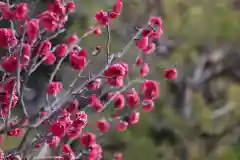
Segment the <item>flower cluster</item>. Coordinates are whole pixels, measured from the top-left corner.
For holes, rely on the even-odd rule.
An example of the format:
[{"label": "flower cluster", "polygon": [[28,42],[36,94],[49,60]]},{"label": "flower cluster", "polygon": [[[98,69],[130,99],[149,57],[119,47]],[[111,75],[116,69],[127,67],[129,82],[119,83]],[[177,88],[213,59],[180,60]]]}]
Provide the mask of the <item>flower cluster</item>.
[{"label": "flower cluster", "polygon": [[[147,79],[150,71],[150,66],[145,57],[150,55],[155,50],[156,46],[154,40],[161,37],[163,30],[162,21],[160,17],[150,17],[147,25],[138,31],[135,39],[129,42],[126,46],[135,41],[136,48],[142,53],[137,56],[134,67],[120,59],[125,54],[126,50],[116,53],[110,53],[106,55],[108,62],[103,67],[99,74],[89,76],[85,78],[85,82],[79,86],[76,82],[82,75],[78,75],[67,88],[61,81],[54,81],[53,78],[56,74],[64,60],[68,58],[68,64],[79,74],[83,71],[88,64],[88,58],[92,56],[97,56],[102,49],[102,46],[96,46],[96,53],[90,55],[87,49],[79,45],[79,41],[88,36],[101,36],[102,29],[111,25],[111,21],[115,19],[121,15],[123,4],[122,0],[116,0],[110,9],[106,11],[102,10],[95,12],[96,25],[89,27],[89,29],[82,37],[75,34],[69,36],[59,44],[53,46],[51,39],[64,31],[64,26],[68,18],[68,15],[72,13],[76,7],[75,1],[71,0],[55,0],[50,2],[47,9],[43,12],[34,17],[31,17],[27,3],[20,3],[12,5],[4,2],[0,2],[0,13],[3,19],[8,20],[14,25],[9,28],[0,28],[0,48],[4,48],[8,50],[1,60],[0,64],[4,74],[0,83],[1,115],[5,123],[0,133],[7,133],[8,136],[19,136],[26,131],[26,135],[34,128],[38,131],[41,126],[48,126],[47,130],[48,134],[37,134],[29,143],[22,142],[16,151],[14,150],[12,154],[6,152],[4,156],[9,159],[13,159],[21,155],[30,154],[37,150],[41,150],[43,144],[47,144],[51,148],[60,149],[59,155],[53,155],[60,160],[73,160],[79,158],[83,155],[87,155],[88,160],[102,160],[103,149],[98,142],[99,134],[103,135],[111,129],[121,132],[127,129],[138,122],[140,118],[140,111],[148,112],[152,110],[155,102],[160,95],[160,90],[158,81]],[[32,74],[40,65],[51,65],[56,66],[46,87],[46,101],[42,102],[42,106],[45,106],[46,110],[35,115],[28,115],[23,98],[25,85]],[[97,133],[90,131],[86,131],[89,114],[103,111],[107,107],[113,107],[113,116],[99,119],[96,124]],[[11,109],[17,106],[19,103],[24,114],[23,118],[19,117],[15,120],[12,120]],[[177,77],[177,72],[175,68],[165,68],[163,75],[166,79],[171,80]],[[137,68],[139,69],[140,76],[134,79],[130,79],[129,73]],[[82,146],[79,153],[75,151],[69,144],[74,141]],[[113,160],[121,160],[124,156],[120,153],[116,153],[113,157]],[[89,90],[94,91],[104,88],[102,95],[94,93],[89,95]],[[127,108],[128,113],[119,112]],[[82,103],[81,98],[87,102],[87,105]],[[54,101],[49,101],[48,96],[52,97]],[[138,85],[137,89],[132,85]],[[3,156],[1,151],[0,160]],[[27,139],[23,137],[23,141]],[[49,35],[49,37],[42,36]]]},{"label": "flower cluster", "polygon": [[15,84],[16,78],[14,77],[9,77],[0,85],[2,86],[0,86],[2,90],[1,95],[1,113],[2,117],[6,117],[7,116],[10,109],[14,107],[16,107],[16,105],[18,101],[18,96],[16,95],[16,91]]}]

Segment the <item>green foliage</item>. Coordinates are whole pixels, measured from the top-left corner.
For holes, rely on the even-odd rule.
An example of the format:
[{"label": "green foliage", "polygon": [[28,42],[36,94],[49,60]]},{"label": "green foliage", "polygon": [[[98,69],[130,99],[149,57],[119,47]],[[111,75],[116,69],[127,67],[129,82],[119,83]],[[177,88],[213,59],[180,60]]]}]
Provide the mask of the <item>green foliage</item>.
[{"label": "green foliage", "polygon": [[125,152],[124,153],[124,159],[131,159],[144,160],[149,159],[153,160],[157,160],[156,157],[156,153],[157,155],[154,144],[151,139],[146,137],[141,137],[143,138],[132,138],[130,142],[129,142]]}]

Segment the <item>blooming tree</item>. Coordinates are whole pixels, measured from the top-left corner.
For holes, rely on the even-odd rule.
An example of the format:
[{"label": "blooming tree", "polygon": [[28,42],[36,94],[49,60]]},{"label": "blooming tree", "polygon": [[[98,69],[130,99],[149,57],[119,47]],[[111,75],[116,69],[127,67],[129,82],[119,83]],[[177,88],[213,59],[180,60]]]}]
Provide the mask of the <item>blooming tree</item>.
[{"label": "blooming tree", "polygon": [[[0,28],[0,48],[5,48],[7,51],[1,61],[1,70],[3,74],[0,87],[1,97],[1,116],[4,121],[0,128],[1,139],[13,136],[20,136],[24,131],[24,135],[20,144],[15,148],[1,152],[0,159],[23,159],[27,157],[31,157],[33,152],[41,152],[44,146],[57,150],[56,154],[52,158],[65,160],[76,159],[81,159],[98,160],[102,159],[102,150],[98,140],[100,138],[111,129],[118,131],[123,131],[138,122],[140,115],[140,110],[147,112],[151,111],[154,106],[154,102],[159,96],[159,86],[158,81],[147,79],[147,76],[150,70],[146,57],[150,55],[155,50],[156,46],[153,40],[160,37],[162,33],[162,21],[160,17],[151,16],[146,25],[138,29],[138,31],[131,41],[124,46],[120,52],[112,53],[109,49],[111,38],[110,23],[120,15],[123,5],[122,0],[116,0],[111,9],[106,11],[100,10],[95,14],[96,24],[81,36],[75,34],[70,36],[59,44],[52,46],[51,40],[61,33],[65,31],[64,25],[68,19],[68,15],[72,13],[76,7],[74,0],[56,0],[49,3],[47,10],[35,16],[30,15],[28,4],[24,2],[13,4],[8,1],[0,3],[1,20],[8,20],[11,24],[11,28]],[[24,102],[24,95],[26,88],[26,84],[28,80],[40,65],[54,65],[55,69],[51,75],[45,95],[45,100],[41,105],[46,110],[35,115],[29,115]],[[96,46],[96,50],[90,54],[80,44],[85,37],[90,36],[101,35],[101,30],[106,28],[108,32],[108,38],[106,42],[106,54],[102,52],[102,46]],[[59,81],[54,81],[54,78],[63,62],[68,57],[69,63],[73,69],[77,72],[77,76],[67,88]],[[96,127],[99,132],[97,133],[86,131],[86,127],[88,114],[101,112],[109,106],[114,108],[114,116],[97,120]],[[81,75],[86,67],[92,63],[91,59],[102,53],[106,58],[106,62],[99,73],[95,75],[89,74],[88,77]],[[136,56],[136,60],[135,64],[128,64],[121,59],[133,43],[141,54]],[[176,77],[176,68],[166,68],[163,73],[164,77],[170,80]],[[11,109],[20,106],[24,116],[12,119]],[[42,125],[47,126],[48,132],[34,135],[34,137],[29,137],[30,133],[38,130]],[[74,152],[69,144],[74,141],[78,141],[81,147],[78,152]],[[104,86],[104,92],[100,95],[96,94],[86,95],[89,90],[93,91],[98,89]],[[139,77],[129,77],[129,71],[139,69]],[[122,159],[122,153],[116,153],[113,157],[114,160],[118,160]],[[82,106],[81,102],[77,97],[85,99],[88,103],[86,106]],[[86,81],[80,85],[76,83],[81,77]],[[122,114],[121,110],[128,110]],[[137,90],[133,85],[139,86]]]}]

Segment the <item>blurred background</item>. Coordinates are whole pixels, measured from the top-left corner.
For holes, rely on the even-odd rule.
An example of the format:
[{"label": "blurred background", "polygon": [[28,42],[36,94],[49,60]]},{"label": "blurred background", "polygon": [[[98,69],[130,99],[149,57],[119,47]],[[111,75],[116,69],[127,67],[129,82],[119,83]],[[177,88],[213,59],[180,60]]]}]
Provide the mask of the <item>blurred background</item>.
[{"label": "blurred background", "polygon": [[[110,49],[113,52],[119,51],[132,37],[136,32],[135,28],[143,26],[147,21],[150,15],[161,16],[164,22],[164,35],[156,42],[157,48],[150,59],[151,73],[149,78],[160,81],[161,96],[156,104],[153,112],[141,114],[140,122],[132,127],[128,130],[120,133],[114,133],[107,136],[101,141],[104,149],[104,160],[108,160],[114,152],[119,151],[124,153],[124,160],[231,160],[240,160],[240,84],[240,46],[240,0],[123,0],[124,4],[123,10],[121,16],[111,24],[112,38]],[[109,9],[115,0],[77,0],[78,5],[75,14],[70,16],[67,26],[68,32],[55,39],[56,43],[60,42],[67,35],[74,33],[81,35],[95,22],[94,17],[95,13],[100,9]],[[97,45],[105,45],[106,34],[103,30],[103,35],[96,37],[90,37],[85,39],[81,45],[84,48],[91,50]],[[168,81],[164,80],[162,72],[164,67],[170,67],[177,62],[178,77],[172,81]],[[59,75],[64,82],[68,84],[69,76],[74,76],[68,65],[64,65],[59,73]],[[136,57],[137,53],[134,47],[127,52],[125,58]],[[45,75],[46,70],[39,71],[39,76]],[[46,1],[42,0],[41,5],[44,6]],[[98,64],[96,63],[93,67],[97,68]]]}]

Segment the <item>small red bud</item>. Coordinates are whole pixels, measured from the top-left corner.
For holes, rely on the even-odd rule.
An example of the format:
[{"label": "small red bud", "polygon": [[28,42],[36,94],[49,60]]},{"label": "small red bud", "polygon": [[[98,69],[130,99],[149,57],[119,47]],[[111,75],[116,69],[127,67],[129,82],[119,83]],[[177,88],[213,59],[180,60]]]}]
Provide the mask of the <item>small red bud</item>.
[{"label": "small red bud", "polygon": [[143,61],[142,57],[137,57],[136,59],[136,63],[134,63],[138,66],[142,64],[143,64]]},{"label": "small red bud", "polygon": [[128,127],[128,123],[124,121],[121,121],[116,125],[116,129],[120,132],[126,130]]},{"label": "small red bud", "polygon": [[99,27],[95,29],[94,32],[95,35],[101,35],[102,32],[100,27]]},{"label": "small red bud", "polygon": [[168,80],[171,80],[177,77],[177,72],[176,68],[165,68],[163,72],[164,77]]},{"label": "small red bud", "polygon": [[154,102],[151,100],[143,100],[142,103],[143,111],[145,112],[149,112],[153,109],[154,105]]},{"label": "small red bud", "polygon": [[16,5],[15,14],[15,18],[19,20],[23,20],[27,17],[28,11],[28,7],[26,3],[20,3]]},{"label": "small red bud", "polygon": [[68,48],[66,44],[59,44],[57,47],[55,52],[57,56],[61,57],[65,56],[65,55],[67,52]]},{"label": "small red bud", "polygon": [[140,115],[140,113],[136,111],[133,111],[128,117],[128,123],[132,125],[133,124],[134,124],[138,123]]},{"label": "small red bud", "polygon": [[97,124],[96,125],[100,132],[103,133],[107,132],[109,130],[110,126],[108,122],[109,121],[107,121],[105,119],[97,121]]},{"label": "small red bud", "polygon": [[149,70],[149,65],[146,63],[144,63],[140,70],[140,75],[143,77],[147,76],[149,74],[150,68]]},{"label": "small red bud", "polygon": [[67,40],[67,44],[73,45],[77,43],[78,39],[78,36],[76,35],[72,35],[70,36],[69,36]]}]

